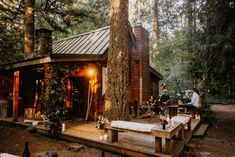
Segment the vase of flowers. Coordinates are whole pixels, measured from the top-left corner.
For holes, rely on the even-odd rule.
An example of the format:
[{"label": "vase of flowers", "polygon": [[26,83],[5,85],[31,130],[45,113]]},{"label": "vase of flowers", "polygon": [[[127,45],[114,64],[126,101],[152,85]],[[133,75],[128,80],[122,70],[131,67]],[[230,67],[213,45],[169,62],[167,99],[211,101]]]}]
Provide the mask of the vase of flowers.
[{"label": "vase of flowers", "polygon": [[167,129],[166,128],[167,123],[168,125],[169,116],[169,112],[165,107],[165,110],[164,108],[162,112],[160,112],[160,116],[162,127],[163,130]]},{"label": "vase of flowers", "polygon": [[97,129],[102,129],[103,130],[105,126],[106,123],[108,123],[108,119],[104,118],[104,117],[100,115],[98,116],[97,127],[96,125]]}]

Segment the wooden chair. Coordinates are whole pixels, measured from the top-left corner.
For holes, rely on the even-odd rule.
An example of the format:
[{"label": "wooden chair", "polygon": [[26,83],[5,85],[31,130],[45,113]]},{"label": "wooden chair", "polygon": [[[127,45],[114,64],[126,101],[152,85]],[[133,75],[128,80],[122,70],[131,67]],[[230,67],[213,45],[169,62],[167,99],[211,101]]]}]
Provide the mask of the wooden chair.
[{"label": "wooden chair", "polygon": [[169,99],[166,103],[166,106],[169,110],[169,114],[170,118],[177,115],[178,113],[178,100],[174,99],[170,100]]}]

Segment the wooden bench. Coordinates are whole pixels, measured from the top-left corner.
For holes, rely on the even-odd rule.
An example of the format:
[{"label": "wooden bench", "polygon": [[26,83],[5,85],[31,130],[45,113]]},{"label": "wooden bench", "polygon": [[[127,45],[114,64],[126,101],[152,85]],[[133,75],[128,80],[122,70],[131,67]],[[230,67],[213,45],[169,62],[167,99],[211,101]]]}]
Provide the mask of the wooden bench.
[{"label": "wooden bench", "polygon": [[33,125],[39,125],[39,123],[43,123],[43,121],[39,120],[26,119],[25,118],[24,123],[31,123]]},{"label": "wooden bench", "polygon": [[[112,123],[106,126],[106,128],[108,132],[107,142],[110,143],[117,142],[118,140],[118,132],[122,131],[131,131],[136,132],[142,134],[147,134],[151,135],[155,137],[155,152],[160,153],[164,152],[163,151],[162,140],[164,137],[165,141],[165,153],[168,154],[172,154],[172,140],[178,133],[179,138],[177,139],[182,140],[183,140],[184,136],[183,137],[184,129],[183,125],[182,123],[178,123],[176,122],[173,126],[169,126],[164,130],[162,129],[162,125],[155,125],[149,124],[133,122],[121,121],[112,121],[115,122],[119,122],[125,124],[127,124],[126,127],[114,125],[112,125]],[[140,130],[130,127],[128,127],[128,125],[132,125],[134,126],[138,125],[138,127],[142,125],[144,129],[145,130]],[[152,125],[152,129],[151,126],[151,125]],[[147,126],[147,130],[146,128]]]}]

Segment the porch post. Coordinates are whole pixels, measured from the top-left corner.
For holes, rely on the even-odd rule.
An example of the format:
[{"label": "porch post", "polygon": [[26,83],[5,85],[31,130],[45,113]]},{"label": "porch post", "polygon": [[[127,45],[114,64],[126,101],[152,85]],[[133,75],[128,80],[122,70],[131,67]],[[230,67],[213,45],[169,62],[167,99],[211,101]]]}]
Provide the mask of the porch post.
[{"label": "porch post", "polygon": [[13,90],[13,121],[19,121],[17,120],[18,116],[18,113],[19,99],[18,100],[19,96],[19,76],[20,72],[19,71],[15,71],[14,74]]},{"label": "porch post", "polygon": [[71,83],[69,77],[68,79],[67,85],[67,89],[66,102],[66,106],[65,106],[68,111],[71,107],[71,101],[70,97],[71,93]]}]

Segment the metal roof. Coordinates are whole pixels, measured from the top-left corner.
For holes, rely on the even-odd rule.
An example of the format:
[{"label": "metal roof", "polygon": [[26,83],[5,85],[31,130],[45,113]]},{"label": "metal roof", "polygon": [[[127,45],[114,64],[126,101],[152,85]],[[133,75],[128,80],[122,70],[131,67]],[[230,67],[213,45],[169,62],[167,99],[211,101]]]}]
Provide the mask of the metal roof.
[{"label": "metal roof", "polygon": [[68,38],[58,41],[54,42],[52,47],[53,51],[52,54],[56,55],[57,53],[58,55],[65,54],[85,54],[100,55],[104,54],[105,50],[108,48],[109,44],[108,45],[109,41],[110,27],[106,27],[99,29],[86,33],[80,34],[76,36]]},{"label": "metal roof", "polygon": [[[110,28],[109,26],[107,27],[101,28],[93,31],[81,34],[71,37],[67,38],[57,41],[53,42],[52,47],[52,51],[51,55],[98,55],[102,55],[107,49],[109,45],[109,40]],[[24,59],[26,60],[41,57],[45,55],[35,52],[33,52],[28,56]]]}]

